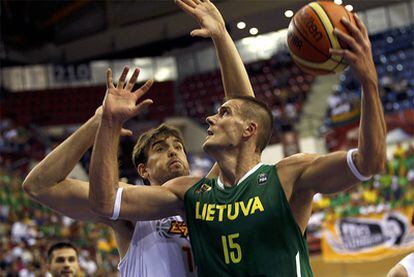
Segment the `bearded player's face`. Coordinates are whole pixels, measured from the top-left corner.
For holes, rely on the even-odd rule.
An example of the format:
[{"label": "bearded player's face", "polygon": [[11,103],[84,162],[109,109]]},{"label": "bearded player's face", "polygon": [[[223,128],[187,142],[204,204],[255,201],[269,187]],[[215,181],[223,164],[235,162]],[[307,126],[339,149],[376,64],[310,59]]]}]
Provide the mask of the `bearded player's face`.
[{"label": "bearded player's face", "polygon": [[173,178],[189,175],[189,166],[184,148],[180,140],[173,136],[163,136],[154,140],[149,147],[148,152],[148,159],[143,169],[140,173],[142,177],[149,180],[152,185],[160,185]]}]

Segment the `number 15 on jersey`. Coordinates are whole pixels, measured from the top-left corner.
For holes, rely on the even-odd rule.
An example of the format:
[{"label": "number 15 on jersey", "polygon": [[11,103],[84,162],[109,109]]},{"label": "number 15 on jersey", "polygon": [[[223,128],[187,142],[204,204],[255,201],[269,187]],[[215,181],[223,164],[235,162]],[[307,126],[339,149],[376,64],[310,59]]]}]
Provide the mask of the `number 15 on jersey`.
[{"label": "number 15 on jersey", "polygon": [[235,241],[239,236],[239,232],[234,234],[230,234],[226,236],[221,236],[221,238],[223,249],[225,262],[226,264],[230,264],[230,262],[235,264],[240,262],[242,258],[242,253],[241,249],[240,244]]}]

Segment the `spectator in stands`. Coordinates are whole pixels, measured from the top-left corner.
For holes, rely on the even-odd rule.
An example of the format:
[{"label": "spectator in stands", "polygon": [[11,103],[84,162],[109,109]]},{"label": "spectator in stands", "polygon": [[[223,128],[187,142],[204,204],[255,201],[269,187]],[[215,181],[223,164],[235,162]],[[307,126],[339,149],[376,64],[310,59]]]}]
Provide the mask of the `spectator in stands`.
[{"label": "spectator in stands", "polygon": [[94,275],[97,271],[97,265],[93,258],[91,256],[88,250],[82,250],[79,256],[79,263],[81,266],[89,276],[94,276]]},{"label": "spectator in stands", "polygon": [[76,247],[72,244],[68,242],[59,242],[52,245],[49,249],[47,254],[48,266],[49,272],[54,276],[78,276],[81,271],[78,260],[78,251]]},{"label": "spectator in stands", "polygon": [[405,150],[402,145],[401,142],[399,142],[394,149],[393,153],[393,157],[396,159],[400,159],[404,158],[405,152]]}]

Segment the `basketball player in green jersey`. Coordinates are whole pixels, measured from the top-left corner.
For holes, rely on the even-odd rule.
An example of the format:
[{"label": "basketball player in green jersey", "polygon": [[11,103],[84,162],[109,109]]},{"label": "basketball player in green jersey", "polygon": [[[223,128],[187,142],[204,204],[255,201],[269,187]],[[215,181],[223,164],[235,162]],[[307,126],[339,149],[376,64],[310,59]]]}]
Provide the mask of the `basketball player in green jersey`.
[{"label": "basketball player in green jersey", "polygon": [[[130,220],[148,220],[178,214],[186,215],[190,231],[191,242],[199,276],[312,276],[304,233],[311,213],[312,200],[315,193],[333,193],[345,190],[376,173],[382,170],[385,159],[385,124],[380,100],[378,94],[377,76],[371,53],[370,44],[366,28],[357,17],[357,28],[344,19],[343,23],[353,36],[335,30],[335,34],[350,46],[349,50],[332,50],[332,53],[343,56],[361,82],[363,91],[360,130],[358,148],[347,152],[341,151],[326,155],[308,154],[297,154],[279,161],[276,165],[264,165],[260,163],[261,152],[268,143],[271,134],[272,117],[265,105],[253,98],[245,97],[233,98],[224,103],[216,114],[207,118],[209,126],[208,135],[203,145],[204,150],[217,161],[220,173],[217,179],[189,177],[180,177],[169,181],[160,187],[136,187],[118,188],[117,162],[117,149],[119,141],[119,133],[124,122],[134,116],[139,96],[121,88],[116,88],[109,82],[103,109],[103,115],[97,134],[90,167],[91,189],[94,193],[90,200],[92,210],[102,216],[109,217],[115,214],[120,218]],[[203,15],[216,9],[208,0],[176,0],[179,6],[203,22]],[[218,34],[202,28],[195,32],[217,39]]]}]

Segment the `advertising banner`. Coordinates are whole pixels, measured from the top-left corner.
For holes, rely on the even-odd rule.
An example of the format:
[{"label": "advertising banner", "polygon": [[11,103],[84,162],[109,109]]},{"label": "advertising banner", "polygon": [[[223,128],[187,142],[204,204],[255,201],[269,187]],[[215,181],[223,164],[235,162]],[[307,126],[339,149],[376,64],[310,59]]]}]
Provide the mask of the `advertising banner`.
[{"label": "advertising banner", "polygon": [[333,222],[328,222],[324,223],[322,241],[321,240],[322,255],[325,261],[340,262],[355,262],[374,261],[395,255],[414,251],[414,228],[411,223],[413,208],[406,208],[385,213],[366,216],[347,218],[341,218]]}]

